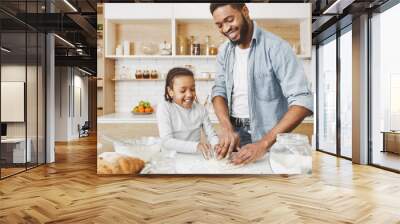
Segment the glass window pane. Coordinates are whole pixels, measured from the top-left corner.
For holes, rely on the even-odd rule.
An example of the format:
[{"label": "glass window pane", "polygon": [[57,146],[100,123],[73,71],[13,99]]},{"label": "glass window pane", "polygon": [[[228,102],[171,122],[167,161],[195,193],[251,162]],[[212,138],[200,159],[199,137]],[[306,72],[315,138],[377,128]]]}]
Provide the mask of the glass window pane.
[{"label": "glass window pane", "polygon": [[400,64],[398,58],[398,52],[400,52],[400,47],[399,43],[400,37],[400,32],[392,27],[398,27],[398,21],[400,21],[400,4],[399,4],[380,14],[374,15],[371,21],[372,25],[372,69],[371,86],[372,90],[371,109],[371,116],[372,123],[371,127],[372,137],[372,163],[393,169],[400,170],[400,112],[399,108],[400,84]]},{"label": "glass window pane", "polygon": [[352,158],[352,32],[350,31],[340,36],[340,110],[341,132],[341,145],[340,149],[341,151],[341,155],[347,157]]},{"label": "glass window pane", "polygon": [[27,154],[26,147],[30,145],[26,143],[26,125],[24,113],[25,113],[26,70],[26,32],[3,32],[1,35],[1,47],[8,50],[1,50],[1,107],[1,122],[3,125],[4,133],[1,142],[1,169],[2,178],[25,170],[25,163],[30,151]]},{"label": "glass window pane", "polygon": [[332,153],[336,153],[336,40],[334,40],[322,45],[318,49],[319,64],[318,77],[318,118],[318,149],[325,151]]}]

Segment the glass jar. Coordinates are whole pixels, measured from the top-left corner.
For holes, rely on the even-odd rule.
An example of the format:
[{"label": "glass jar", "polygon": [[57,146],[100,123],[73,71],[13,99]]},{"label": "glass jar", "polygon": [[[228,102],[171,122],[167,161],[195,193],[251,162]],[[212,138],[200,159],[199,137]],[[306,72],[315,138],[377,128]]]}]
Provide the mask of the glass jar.
[{"label": "glass jar", "polygon": [[157,70],[152,70],[150,74],[151,79],[158,79],[158,74]]},{"label": "glass jar", "polygon": [[205,46],[206,50],[205,48],[205,53],[206,55],[210,55],[210,37],[211,36],[207,35],[205,41]]},{"label": "glass jar", "polygon": [[136,70],[135,77],[137,79],[143,79],[143,72],[140,70]]},{"label": "glass jar", "polygon": [[272,172],[276,174],[310,174],[312,170],[312,158],[311,147],[309,144],[307,136],[299,134],[286,133],[282,133],[277,135],[277,139],[275,144],[271,148],[269,152],[269,160]]},{"label": "glass jar", "polygon": [[195,40],[194,36],[190,36],[190,55],[193,55],[193,47]]},{"label": "glass jar", "polygon": [[187,55],[188,53],[188,42],[186,37],[180,36],[178,38],[177,51],[177,55]]},{"label": "glass jar", "polygon": [[218,48],[213,45],[212,44],[209,48],[209,55],[217,55],[218,53]]},{"label": "glass jar", "polygon": [[144,70],[143,74],[143,78],[146,79],[150,79],[150,74],[148,70]]},{"label": "glass jar", "polygon": [[200,55],[201,47],[200,49],[200,44],[196,42],[193,44],[192,50],[193,49],[192,55]]}]

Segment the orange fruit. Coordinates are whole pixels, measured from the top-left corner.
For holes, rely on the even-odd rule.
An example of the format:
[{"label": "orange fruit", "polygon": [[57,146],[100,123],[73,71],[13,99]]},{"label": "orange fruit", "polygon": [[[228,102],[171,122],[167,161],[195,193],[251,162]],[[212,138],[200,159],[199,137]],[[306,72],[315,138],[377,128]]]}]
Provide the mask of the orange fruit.
[{"label": "orange fruit", "polygon": [[149,108],[150,112],[153,112],[155,110],[151,107]]},{"label": "orange fruit", "polygon": [[144,113],[145,111],[146,110],[142,107],[139,107],[138,111],[141,113]]},{"label": "orange fruit", "polygon": [[145,108],[145,112],[148,113],[152,112],[151,111],[151,109],[149,108]]}]

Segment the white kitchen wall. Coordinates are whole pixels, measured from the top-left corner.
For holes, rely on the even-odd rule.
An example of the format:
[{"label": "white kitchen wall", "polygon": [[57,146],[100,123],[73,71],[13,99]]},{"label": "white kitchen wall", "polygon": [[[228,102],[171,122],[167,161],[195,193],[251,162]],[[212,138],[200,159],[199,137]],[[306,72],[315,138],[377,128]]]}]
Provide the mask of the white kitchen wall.
[{"label": "white kitchen wall", "polygon": [[[151,102],[151,104],[155,105],[165,99],[163,97],[165,85],[165,80],[157,81],[153,80],[139,81],[132,81],[116,81],[115,88],[115,112],[129,112],[141,100],[146,100]],[[173,59],[117,59],[115,69],[116,79],[120,78],[122,73],[127,70],[129,78],[134,78],[135,71],[138,69],[144,70],[145,69],[150,70],[157,69],[159,72],[164,79],[166,74],[171,67],[189,65],[194,66],[195,75],[199,75],[203,72],[215,72],[215,59],[188,59],[177,58]],[[214,81],[204,81],[196,80],[196,90],[198,97],[200,103],[204,103],[207,97],[207,95],[211,93],[211,89],[214,84]],[[312,73],[311,60],[299,60],[302,64],[307,77],[310,83],[311,89],[315,86],[311,83],[313,82]]]},{"label": "white kitchen wall", "polygon": [[[163,97],[165,85],[165,80],[161,80],[157,81],[153,80],[148,80],[144,81],[116,81],[115,90],[115,106],[116,112],[128,112],[141,100],[146,100],[151,102],[151,104],[155,105],[165,99]],[[151,70],[156,69],[159,73],[161,78],[165,78],[166,75],[169,69],[178,66],[182,67],[189,64],[194,66],[195,75],[198,75],[202,72],[213,72],[215,71],[214,67],[215,59],[141,59],[129,60],[131,59],[116,60],[115,73],[117,78],[122,76],[120,76],[124,66],[128,68],[129,73],[133,79],[134,74],[137,69],[145,70],[146,69]],[[207,97],[211,90],[214,81],[202,81],[196,80],[196,90],[199,102],[203,104]]]}]

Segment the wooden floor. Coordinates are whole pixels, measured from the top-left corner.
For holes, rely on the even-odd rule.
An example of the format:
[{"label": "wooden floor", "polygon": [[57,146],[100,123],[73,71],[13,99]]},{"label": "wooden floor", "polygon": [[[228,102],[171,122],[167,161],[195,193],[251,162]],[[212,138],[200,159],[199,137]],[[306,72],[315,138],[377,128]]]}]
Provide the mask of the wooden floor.
[{"label": "wooden floor", "polygon": [[309,176],[151,176],[138,177],[126,176],[102,177],[96,175],[96,139],[92,137],[80,141],[57,145],[56,163],[40,167],[0,181],[0,223],[173,223],[374,223],[400,223],[400,175],[368,166],[351,165],[351,162],[318,152],[314,155],[313,174]]},{"label": "wooden floor", "polygon": [[373,163],[379,165],[386,167],[388,167],[396,170],[400,170],[400,154],[398,154],[390,152],[383,152],[376,150],[373,155]]}]

